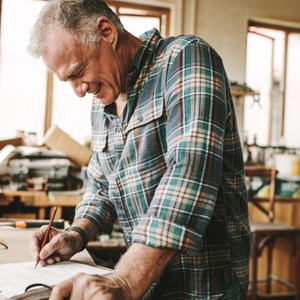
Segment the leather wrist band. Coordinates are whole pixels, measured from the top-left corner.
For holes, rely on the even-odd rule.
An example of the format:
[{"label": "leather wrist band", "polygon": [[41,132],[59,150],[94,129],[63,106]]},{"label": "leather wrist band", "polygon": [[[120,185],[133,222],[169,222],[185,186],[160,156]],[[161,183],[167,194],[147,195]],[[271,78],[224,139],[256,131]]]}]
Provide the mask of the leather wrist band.
[{"label": "leather wrist band", "polygon": [[86,247],[88,243],[89,240],[88,235],[81,227],[75,226],[71,226],[64,230],[67,232],[72,231],[78,232],[80,235],[83,241],[83,246],[81,250],[79,251],[83,251]]}]

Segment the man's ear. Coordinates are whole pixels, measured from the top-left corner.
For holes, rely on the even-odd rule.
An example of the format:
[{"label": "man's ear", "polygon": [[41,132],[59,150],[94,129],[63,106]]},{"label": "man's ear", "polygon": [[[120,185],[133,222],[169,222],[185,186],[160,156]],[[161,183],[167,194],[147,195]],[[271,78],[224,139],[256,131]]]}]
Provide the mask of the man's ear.
[{"label": "man's ear", "polygon": [[97,21],[97,29],[98,33],[112,45],[115,50],[116,47],[118,38],[118,34],[116,26],[107,18],[105,17],[100,17]]}]

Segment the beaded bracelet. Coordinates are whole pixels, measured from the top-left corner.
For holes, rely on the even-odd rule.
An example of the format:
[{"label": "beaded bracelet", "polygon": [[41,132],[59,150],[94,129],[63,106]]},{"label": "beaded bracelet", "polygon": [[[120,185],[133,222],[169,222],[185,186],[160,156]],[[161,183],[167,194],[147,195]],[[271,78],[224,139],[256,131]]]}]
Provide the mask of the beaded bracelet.
[{"label": "beaded bracelet", "polygon": [[79,251],[83,251],[86,247],[88,243],[89,239],[87,234],[81,227],[75,226],[71,226],[64,230],[67,232],[72,231],[78,232],[80,234],[83,241],[83,246],[81,250]]}]

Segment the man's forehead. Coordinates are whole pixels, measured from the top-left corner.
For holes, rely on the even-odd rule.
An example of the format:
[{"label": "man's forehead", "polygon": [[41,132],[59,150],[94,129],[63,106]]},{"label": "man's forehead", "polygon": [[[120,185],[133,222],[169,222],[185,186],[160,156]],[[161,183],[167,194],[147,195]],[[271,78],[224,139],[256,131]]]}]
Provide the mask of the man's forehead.
[{"label": "man's forehead", "polygon": [[67,76],[72,73],[74,69],[78,68],[79,61],[78,44],[75,39],[72,35],[65,31],[57,31],[52,34],[48,41],[49,45],[45,50],[42,56],[44,61],[48,68],[52,70],[57,76],[61,80],[66,80]]},{"label": "man's forehead", "polygon": [[44,49],[44,53],[46,57],[52,56],[59,57],[67,52],[74,51],[78,47],[78,43],[76,40],[75,36],[66,30],[62,28],[58,27],[53,27],[48,33],[46,39],[47,39],[46,46]]}]

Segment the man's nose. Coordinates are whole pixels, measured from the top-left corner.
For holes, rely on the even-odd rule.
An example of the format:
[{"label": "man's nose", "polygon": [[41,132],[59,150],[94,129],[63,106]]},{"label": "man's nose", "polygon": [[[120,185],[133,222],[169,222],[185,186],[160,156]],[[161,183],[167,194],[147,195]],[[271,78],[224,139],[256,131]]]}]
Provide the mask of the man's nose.
[{"label": "man's nose", "polygon": [[69,82],[71,85],[75,93],[80,97],[84,97],[85,96],[88,89],[88,84],[79,80],[75,80],[77,79],[73,80],[69,80]]}]

